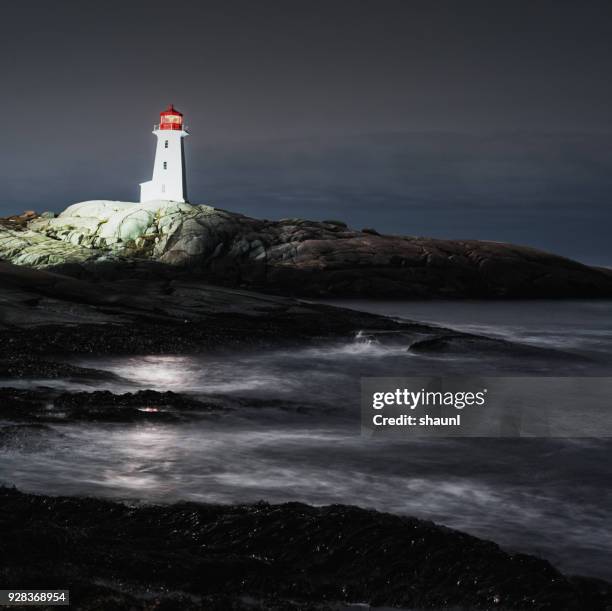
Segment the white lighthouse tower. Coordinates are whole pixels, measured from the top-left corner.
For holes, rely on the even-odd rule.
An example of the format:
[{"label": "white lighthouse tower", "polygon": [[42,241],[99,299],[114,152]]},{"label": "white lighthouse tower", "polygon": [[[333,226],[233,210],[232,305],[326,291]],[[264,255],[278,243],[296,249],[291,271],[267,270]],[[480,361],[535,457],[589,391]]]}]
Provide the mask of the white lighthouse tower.
[{"label": "white lighthouse tower", "polygon": [[160,124],[154,126],[153,133],[157,138],[157,143],[152,180],[140,184],[141,192],[140,201],[145,202],[153,200],[168,200],[180,202],[187,202],[187,196],[185,170],[185,159],[183,138],[187,136],[188,132],[183,123],[183,115],[171,105],[160,113]]}]

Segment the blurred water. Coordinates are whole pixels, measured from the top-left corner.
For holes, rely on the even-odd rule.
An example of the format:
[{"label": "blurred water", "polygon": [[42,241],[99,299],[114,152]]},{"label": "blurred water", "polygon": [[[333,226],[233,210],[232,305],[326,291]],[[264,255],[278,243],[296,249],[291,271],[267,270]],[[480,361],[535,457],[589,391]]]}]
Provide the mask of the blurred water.
[{"label": "blurred water", "polygon": [[281,501],[296,500],[317,504],[346,503],[428,518],[494,540],[508,548],[540,554],[567,571],[612,578],[612,534],[609,528],[612,505],[612,440],[481,439],[424,440],[366,439],[360,436],[359,380],[364,375],[408,376],[445,373],[581,375],[610,375],[612,360],[612,302],[367,303],[350,302],[352,307],[441,324],[563,350],[591,359],[561,360],[516,358],[510,354],[453,356],[412,354],[402,345],[383,345],[360,338],[317,347],[208,355],[195,357],[151,356],[79,361],[84,365],[107,369],[122,376],[122,382],[77,382],[59,379],[56,384],[72,388],[107,388],[118,391],[152,388],[215,396],[224,400],[229,410],[181,425],[65,425],[34,429],[3,447],[0,465],[0,479],[25,490],[57,494],[86,494],[164,502],[187,499],[208,502]]}]

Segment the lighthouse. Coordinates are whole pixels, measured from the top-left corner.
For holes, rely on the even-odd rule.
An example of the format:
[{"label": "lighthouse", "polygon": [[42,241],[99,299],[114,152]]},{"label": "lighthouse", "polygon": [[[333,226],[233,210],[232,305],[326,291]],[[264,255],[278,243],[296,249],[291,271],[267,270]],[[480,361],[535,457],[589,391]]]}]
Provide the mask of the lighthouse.
[{"label": "lighthouse", "polygon": [[157,137],[157,141],[152,180],[140,184],[140,201],[145,202],[153,200],[168,200],[180,202],[187,202],[187,196],[185,170],[184,138],[189,134],[183,122],[183,114],[170,105],[167,109],[161,112],[159,124],[154,126],[152,133]]}]

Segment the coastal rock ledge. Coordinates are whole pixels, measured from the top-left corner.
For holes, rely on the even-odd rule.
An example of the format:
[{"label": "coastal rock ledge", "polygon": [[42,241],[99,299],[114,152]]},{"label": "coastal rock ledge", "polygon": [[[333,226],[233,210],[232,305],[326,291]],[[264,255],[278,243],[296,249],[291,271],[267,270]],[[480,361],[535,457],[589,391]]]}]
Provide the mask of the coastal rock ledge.
[{"label": "coastal rock ledge", "polygon": [[59,215],[30,213],[0,220],[0,258],[14,264],[54,270],[73,275],[104,271],[105,275],[122,274],[126,264],[155,264],[155,274],[165,267],[173,274],[181,272],[195,273],[213,283],[297,296],[328,297],[432,298],[519,298],[612,297],[612,270],[587,266],[575,261],[531,248],[495,242],[470,240],[446,240],[378,234],[374,229],[354,230],[339,221],[318,222],[295,218],[276,221],[260,220],[208,206],[162,201],[139,203],[98,200],[73,204]]}]

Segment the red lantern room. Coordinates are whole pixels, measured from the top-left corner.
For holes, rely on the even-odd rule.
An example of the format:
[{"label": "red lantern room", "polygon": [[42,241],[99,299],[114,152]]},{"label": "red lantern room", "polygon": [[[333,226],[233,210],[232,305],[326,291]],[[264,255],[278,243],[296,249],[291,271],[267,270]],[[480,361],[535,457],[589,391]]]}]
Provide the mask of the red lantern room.
[{"label": "red lantern room", "polygon": [[159,130],[183,130],[183,114],[176,110],[171,103],[168,108],[160,113],[160,123]]}]

